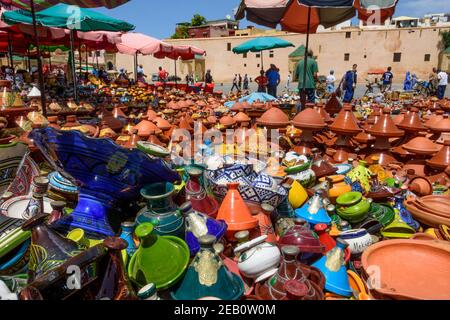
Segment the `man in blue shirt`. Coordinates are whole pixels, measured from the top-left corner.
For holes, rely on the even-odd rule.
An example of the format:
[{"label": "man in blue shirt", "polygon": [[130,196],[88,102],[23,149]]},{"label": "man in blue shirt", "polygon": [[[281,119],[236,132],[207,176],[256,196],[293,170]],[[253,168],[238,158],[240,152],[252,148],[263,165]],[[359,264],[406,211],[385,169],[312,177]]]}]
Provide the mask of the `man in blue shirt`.
[{"label": "man in blue shirt", "polygon": [[382,78],[383,84],[383,92],[387,90],[391,90],[392,87],[393,73],[391,72],[392,68],[390,67],[388,67],[387,71],[383,74]]},{"label": "man in blue shirt", "polygon": [[277,88],[280,83],[280,77],[279,70],[274,64],[270,64],[270,69],[266,72],[266,76],[268,79],[268,93],[276,98],[277,96]]},{"label": "man in blue shirt", "polygon": [[353,64],[352,70],[347,71],[344,77],[343,82],[343,87],[345,91],[343,101],[345,103],[351,103],[353,99],[356,86],[357,82],[357,64]]}]

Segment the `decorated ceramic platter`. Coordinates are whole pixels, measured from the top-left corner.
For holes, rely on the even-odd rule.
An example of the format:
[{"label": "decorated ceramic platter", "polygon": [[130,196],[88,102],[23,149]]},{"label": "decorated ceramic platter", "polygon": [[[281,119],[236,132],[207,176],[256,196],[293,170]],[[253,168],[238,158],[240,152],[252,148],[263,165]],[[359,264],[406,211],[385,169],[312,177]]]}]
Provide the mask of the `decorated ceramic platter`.
[{"label": "decorated ceramic platter", "polygon": [[154,144],[150,142],[143,141],[139,141],[138,143],[137,141],[137,148],[142,151],[148,154],[158,157],[166,157],[170,155],[170,151],[167,149],[158,145]]},{"label": "decorated ceramic platter", "polygon": [[351,171],[353,167],[349,164],[336,164],[335,167],[339,170],[336,173],[336,175],[344,175]]},{"label": "decorated ceramic platter", "polygon": [[[27,196],[22,196],[18,197],[15,197],[8,200],[3,203],[0,207],[0,213],[7,216],[11,218],[21,219],[25,219],[23,216],[27,208],[29,203],[30,203],[31,197]],[[51,200],[47,198],[44,198],[44,213],[51,214],[52,208],[50,204]]]}]

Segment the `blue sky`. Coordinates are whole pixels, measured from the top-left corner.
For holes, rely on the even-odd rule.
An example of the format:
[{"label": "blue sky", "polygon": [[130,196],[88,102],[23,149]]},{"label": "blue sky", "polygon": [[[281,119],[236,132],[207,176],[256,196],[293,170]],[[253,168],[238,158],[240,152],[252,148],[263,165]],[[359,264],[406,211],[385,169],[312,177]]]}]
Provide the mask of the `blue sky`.
[{"label": "blue sky", "polygon": [[[157,38],[165,38],[170,36],[174,31],[176,22],[187,21],[197,12],[210,20],[220,19],[224,18],[228,15],[233,16],[233,9],[239,5],[240,0],[131,0],[130,2],[113,10],[98,9],[111,16],[125,20],[137,26],[135,30]],[[421,16],[427,13],[435,13],[450,12],[449,0],[400,0],[396,11],[396,15]],[[243,21],[241,27],[247,26],[249,22]]]}]

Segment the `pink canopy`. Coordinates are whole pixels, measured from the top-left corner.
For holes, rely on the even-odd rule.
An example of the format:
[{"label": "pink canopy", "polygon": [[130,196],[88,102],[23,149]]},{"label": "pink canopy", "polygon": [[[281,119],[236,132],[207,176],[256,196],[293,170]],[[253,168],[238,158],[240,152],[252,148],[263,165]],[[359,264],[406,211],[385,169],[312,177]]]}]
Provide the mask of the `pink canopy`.
[{"label": "pink canopy", "polygon": [[137,33],[126,33],[121,35],[121,42],[117,44],[117,48],[120,53],[132,55],[140,54],[145,55],[149,55],[154,54],[158,52],[171,52],[172,45],[163,42],[157,39],[143,34]]},{"label": "pink canopy", "polygon": [[180,46],[173,46],[171,50],[163,51],[161,51],[154,53],[154,57],[161,59],[165,58],[169,58],[175,60],[179,58],[183,60],[189,60],[194,59],[196,55],[203,55],[206,53],[205,50],[192,46],[182,45],[178,45]]}]

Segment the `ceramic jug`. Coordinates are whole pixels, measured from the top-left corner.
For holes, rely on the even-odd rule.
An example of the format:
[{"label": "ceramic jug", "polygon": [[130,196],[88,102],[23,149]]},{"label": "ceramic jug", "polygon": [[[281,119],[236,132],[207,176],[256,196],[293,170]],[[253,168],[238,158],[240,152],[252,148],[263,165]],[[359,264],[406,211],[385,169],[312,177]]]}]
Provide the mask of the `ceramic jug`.
[{"label": "ceramic jug", "polygon": [[216,199],[208,195],[200,179],[203,175],[203,171],[204,170],[197,166],[186,169],[189,176],[189,178],[185,186],[186,200],[191,202],[193,209],[199,212],[207,215],[212,218],[216,217],[218,211],[219,205]]},{"label": "ceramic jug", "polygon": [[121,233],[120,238],[121,238],[127,242],[126,250],[127,256],[127,262],[132,257],[136,250],[137,249],[133,236],[136,224],[133,222],[123,222],[121,225]]},{"label": "ceramic jug", "polygon": [[145,222],[150,222],[154,227],[155,233],[162,235],[169,235],[184,238],[184,220],[183,216],[173,201],[172,196],[174,192],[174,185],[170,183],[154,183],[146,186],[141,190],[141,194],[147,201],[147,206],[139,212],[136,220],[136,224],[139,225]]}]

